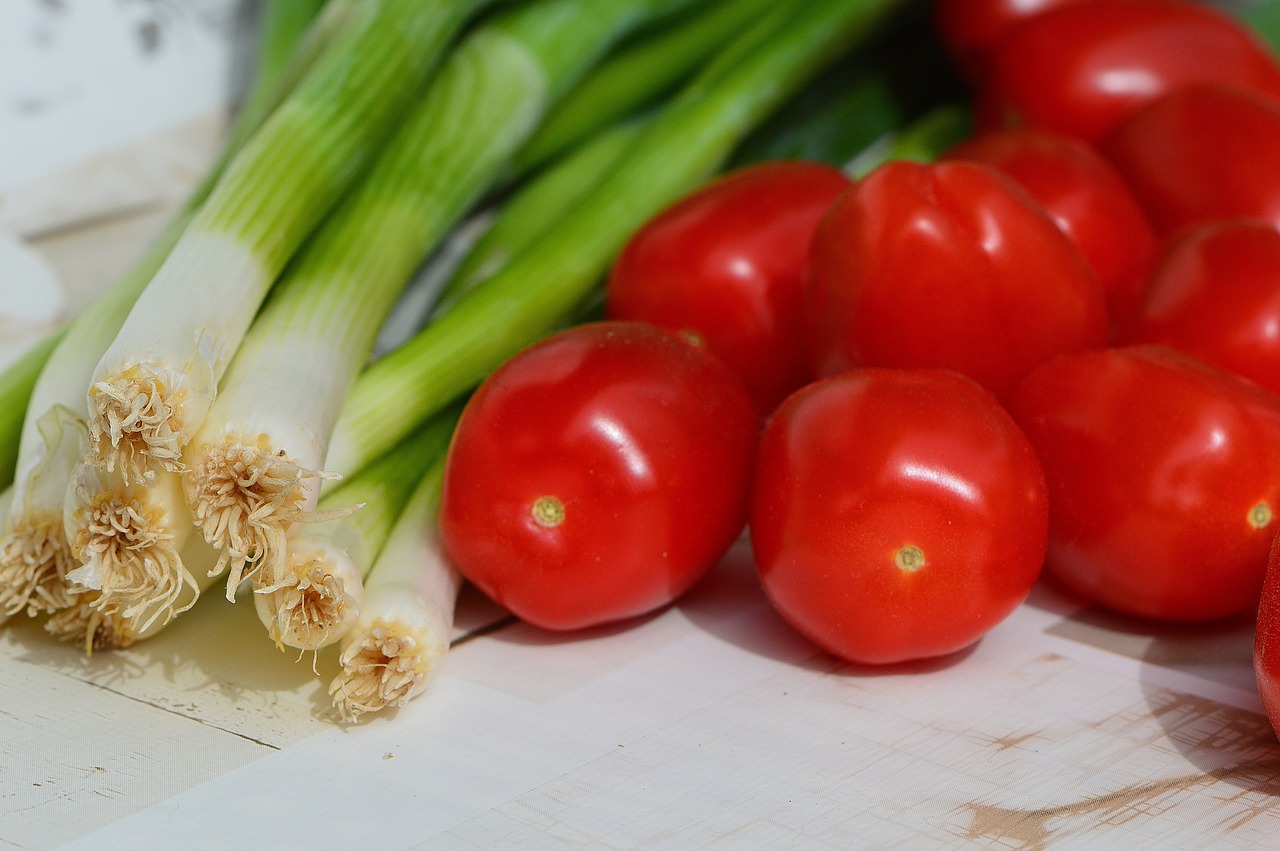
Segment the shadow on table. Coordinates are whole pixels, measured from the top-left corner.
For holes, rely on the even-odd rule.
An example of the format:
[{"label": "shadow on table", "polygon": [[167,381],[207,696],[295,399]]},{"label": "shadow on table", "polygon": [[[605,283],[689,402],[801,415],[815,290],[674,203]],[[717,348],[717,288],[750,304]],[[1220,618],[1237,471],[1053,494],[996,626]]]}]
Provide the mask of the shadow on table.
[{"label": "shadow on table", "polygon": [[[1236,798],[1256,796],[1269,807],[1280,792],[1280,745],[1258,702],[1248,700],[1256,691],[1252,665],[1254,622],[1252,614],[1199,624],[1170,624],[1123,616],[1094,606],[1070,612],[1047,631],[1051,634],[1141,662],[1138,675],[1150,716],[1159,725],[1163,739],[1196,769],[1187,776],[1156,780],[1152,794],[1171,795],[1222,782],[1243,791],[1223,804],[1241,806],[1241,818],[1247,820],[1254,803]],[[1050,600],[1066,601],[1060,609],[1073,609],[1077,601],[1067,591],[1049,582],[1046,586]]]},{"label": "shadow on table", "polygon": [[[108,687],[118,687],[158,673],[166,682],[194,690],[215,687],[228,693],[293,691],[316,679],[311,657],[292,650],[278,651],[258,619],[251,600],[242,598],[232,605],[214,589],[153,637],[122,650],[95,652],[87,658],[82,647],[56,641],[43,631],[42,621],[17,617],[6,623],[2,638],[14,658]],[[335,648],[325,648],[316,660],[316,669],[326,681],[337,672]]]}]

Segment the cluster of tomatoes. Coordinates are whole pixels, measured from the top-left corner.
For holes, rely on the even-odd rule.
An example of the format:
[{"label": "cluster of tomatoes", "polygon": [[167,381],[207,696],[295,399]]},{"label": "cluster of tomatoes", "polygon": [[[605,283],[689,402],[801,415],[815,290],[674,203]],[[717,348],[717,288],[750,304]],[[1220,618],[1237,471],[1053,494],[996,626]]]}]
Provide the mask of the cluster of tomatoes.
[{"label": "cluster of tomatoes", "polygon": [[[570,629],[622,620],[667,604],[693,585],[747,528],[763,589],[780,614],[818,646],[857,663],[886,663],[948,654],[972,644],[1023,602],[1044,568],[1084,599],[1132,616],[1171,622],[1203,621],[1257,611],[1280,514],[1280,113],[1280,64],[1262,42],[1233,17],[1186,0],[936,0],[937,29],[975,89],[976,133],[931,163],[888,162],[855,181],[829,165],[792,161],[750,166],[709,184],[652,220],[626,245],[607,282],[606,321],[578,326],[538,343],[496,370],[468,403],[450,450],[440,524],[447,549],[466,577],[518,616],[549,629]],[[1263,604],[1259,630],[1259,682],[1269,707],[1280,707],[1280,662],[1277,591]]]}]

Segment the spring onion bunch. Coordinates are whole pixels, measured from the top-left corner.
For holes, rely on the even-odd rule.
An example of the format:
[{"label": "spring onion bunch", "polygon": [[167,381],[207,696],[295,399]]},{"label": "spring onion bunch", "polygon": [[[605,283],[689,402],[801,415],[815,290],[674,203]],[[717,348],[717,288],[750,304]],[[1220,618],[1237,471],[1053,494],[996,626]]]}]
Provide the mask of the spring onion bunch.
[{"label": "spring onion bunch", "polygon": [[[129,621],[150,609],[152,618],[169,613],[182,588],[196,585],[171,545],[186,535],[191,523],[168,513],[163,496],[172,489],[112,495],[102,477],[74,473],[89,451],[85,391],[98,360],[119,331],[138,296],[158,269],[209,192],[222,167],[219,163],[189,197],[180,212],[123,277],[63,329],[45,339],[0,378],[0,399],[24,399],[25,409],[18,436],[5,433],[5,451],[16,446],[16,479],[0,542],[0,610],[9,615],[25,608],[30,615],[91,606],[103,617],[122,608]],[[241,110],[222,163],[263,119],[269,104],[279,99],[281,85],[276,65],[299,72],[316,59],[318,40],[287,61],[281,54],[265,55],[249,106]],[[96,510],[86,510],[90,504],[100,508],[112,503],[130,506],[123,519],[173,517],[171,529],[140,529],[132,522],[89,524]],[[262,36],[277,46],[300,37],[306,18],[300,5],[287,15],[277,14],[266,23]],[[72,577],[82,560],[86,562],[78,573],[93,593],[77,593]],[[65,513],[70,503],[71,538]],[[55,622],[53,632],[69,632]],[[120,542],[106,540],[118,534]]]},{"label": "spring onion bunch", "polygon": [[185,452],[189,505],[205,539],[224,551],[220,565],[228,565],[227,596],[231,599],[243,578],[265,568],[258,587],[274,588],[286,557],[285,531],[314,507],[329,437],[347,391],[367,358],[388,312],[425,257],[501,175],[509,159],[555,101],[621,37],[638,26],[688,4],[691,0],[536,0],[488,20],[455,48],[367,173],[295,259],[242,342],[208,415]]},{"label": "spring onion bunch", "polygon": [[425,81],[452,38],[487,0],[368,0],[351,6],[351,19],[226,167],[213,189],[131,311],[120,332],[100,360],[88,389],[90,437],[95,464],[110,470],[119,469],[126,481],[151,481],[157,469],[182,472],[182,451],[209,409],[219,380],[269,289],[290,257],[372,158],[383,138]]}]

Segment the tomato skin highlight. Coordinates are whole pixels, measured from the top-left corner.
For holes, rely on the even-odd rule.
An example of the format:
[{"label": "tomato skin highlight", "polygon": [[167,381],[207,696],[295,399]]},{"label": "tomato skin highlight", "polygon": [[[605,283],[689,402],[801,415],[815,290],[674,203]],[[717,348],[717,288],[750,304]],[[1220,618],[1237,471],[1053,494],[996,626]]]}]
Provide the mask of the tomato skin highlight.
[{"label": "tomato skin highlight", "polygon": [[1084,599],[1124,614],[1166,622],[1209,621],[1256,609],[1280,503],[1280,401],[1258,386],[1164,346],[1131,346],[1064,356],[1031,372],[1010,403],[1010,410],[1036,448],[1044,468],[1050,495],[1050,527],[1046,569]]},{"label": "tomato skin highlight", "polygon": [[717,359],[669,332],[640,323],[597,322],[558,333],[516,355],[487,378],[465,407],[447,457],[440,513],[441,541],[461,572],[482,591],[523,620],[549,630],[569,630],[603,624],[647,613],[673,601],[701,578],[736,539],[745,522],[751,465],[760,423],[740,380]]},{"label": "tomato skin highlight", "polygon": [[1034,127],[983,131],[949,150],[943,158],[983,163],[1012,178],[1035,198],[1067,235],[1071,237],[1089,263],[1105,293],[1114,327],[1125,328],[1138,309],[1158,244],[1153,227],[1116,169],[1092,147],[1079,140]]},{"label": "tomato skin highlight", "polygon": [[1160,232],[1168,234],[1183,228],[1231,218],[1257,217],[1280,228],[1280,163],[1272,153],[1280,144],[1280,102],[1236,87],[1207,84],[1187,87],[1155,101],[1123,122],[1101,145],[1102,152],[1113,163]]},{"label": "tomato skin highlight", "polygon": [[1160,96],[1189,84],[1213,81],[1234,84],[1280,98],[1280,69],[1270,51],[1245,26],[1227,14],[1197,3],[1172,0],[1096,0],[1044,12],[1017,27],[1000,46],[978,100],[979,123],[983,126],[1036,126],[1097,143],[1124,118]]},{"label": "tomato skin highlight", "polygon": [[818,162],[778,161],[747,167],[714,181],[659,214],[632,237],[611,271],[607,287],[606,315],[612,319],[644,321],[695,336],[742,377],[762,416],[767,416],[785,396],[813,378],[803,353],[803,284],[813,233],[822,215],[852,183],[840,170]]},{"label": "tomato skin highlight", "polygon": [[1280,233],[1264,221],[1245,219],[1219,222],[1178,232],[1169,240],[1151,277],[1147,293],[1129,338],[1130,342],[1163,343],[1221,368],[1251,380],[1280,396]]},{"label": "tomato skin highlight", "polygon": [[999,396],[1007,395],[1030,368],[1059,353],[1104,345],[1109,335],[1103,290],[1077,247],[1030,196],[1009,178],[982,164],[955,161],[928,165],[892,161],[859,180],[825,215],[815,236],[806,294],[810,352],[815,370],[824,376],[859,366],[953,369],[969,376]]},{"label": "tomato skin highlight", "polygon": [[1045,552],[1048,511],[1045,482],[1033,448],[996,399],[972,380],[946,370],[868,369],[854,370],[820,380],[787,398],[766,425],[757,459],[749,527],[760,578],[769,600],[786,621],[824,650],[858,664],[885,664],[946,655],[971,645],[1021,604],[1037,579]]}]

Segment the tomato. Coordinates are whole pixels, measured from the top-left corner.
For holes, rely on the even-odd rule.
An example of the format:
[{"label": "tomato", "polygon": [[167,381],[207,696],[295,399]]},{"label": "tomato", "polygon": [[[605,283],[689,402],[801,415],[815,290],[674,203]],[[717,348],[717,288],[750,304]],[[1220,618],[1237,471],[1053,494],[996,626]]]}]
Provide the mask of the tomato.
[{"label": "tomato", "polygon": [[646,613],[673,601],[705,574],[741,532],[745,521],[751,465],[760,422],[739,379],[720,360],[667,331],[640,323],[598,322],[560,332],[514,356],[484,381],[465,407],[447,456],[440,511],[441,542],[462,574],[488,596],[525,621],[548,629],[565,630],[602,624]]},{"label": "tomato", "polygon": [[1261,700],[1274,731],[1280,733],[1280,547],[1273,546],[1270,556],[1257,617],[1254,650],[1254,670]]},{"label": "tomato", "polygon": [[933,9],[935,27],[942,42],[960,67],[971,80],[980,80],[986,73],[997,45],[1018,24],[1045,11],[1083,0],[934,0]]},{"label": "tomato", "polygon": [[1105,293],[1114,324],[1122,328],[1136,312],[1156,248],[1156,237],[1150,222],[1118,173],[1094,148],[1074,138],[1034,128],[1019,128],[982,132],[955,147],[945,155],[945,159],[961,159],[987,164],[1015,180],[1039,202],[1065,233],[1073,239],[1093,269]]},{"label": "tomato", "polygon": [[1131,346],[1064,356],[1029,373],[1009,407],[1040,455],[1049,487],[1050,515],[1046,570],[1083,598],[1124,614],[1171,622],[1207,621],[1249,611],[1257,606],[1280,499],[1280,400],[1255,385],[1165,346]]},{"label": "tomato", "polygon": [[766,416],[785,396],[812,378],[803,353],[802,287],[812,235],[821,216],[851,184],[840,170],[817,162],[781,161],[746,167],[709,184],[660,214],[632,237],[613,268],[607,284],[606,315],[612,319],[645,321],[681,332],[702,343],[742,376],[760,412]]},{"label": "tomato", "polygon": [[1102,151],[1117,168],[1158,229],[1165,232],[1227,218],[1258,217],[1280,227],[1280,161],[1272,154],[1280,144],[1280,103],[1237,88],[1209,84],[1189,87],[1157,100],[1122,123],[1102,145]]},{"label": "tomato", "polygon": [[1227,14],[1197,3],[1174,0],[1096,0],[1048,11],[1019,25],[1000,46],[980,95],[979,119],[983,126],[1028,124],[1097,142],[1120,121],[1156,98],[1190,83],[1215,81],[1235,84],[1280,97],[1280,69],[1268,49],[1245,26]]},{"label": "tomato", "polygon": [[996,399],[971,380],[947,370],[859,369],[822,379],[786,399],[766,425],[758,453],[749,527],[760,579],[769,600],[786,621],[824,650],[856,663],[881,664],[946,655],[974,643],[1022,602],[1037,579],[1045,551],[1048,509],[1045,483],[1034,450]]},{"label": "tomato", "polygon": [[1280,395],[1280,233],[1267,223],[1255,220],[1230,220],[1183,231],[1169,241],[1151,278],[1148,294],[1129,338],[1135,342],[1165,343],[1262,385]]},{"label": "tomato", "polygon": [[1106,343],[1107,319],[1102,290],[1079,250],[1034,200],[1008,178],[985,166],[960,161],[923,165],[898,160],[872,171],[830,208],[815,236],[806,299],[812,361],[821,375],[859,366],[952,368],[975,379],[998,395],[1005,395],[1030,368],[1056,354]]}]

